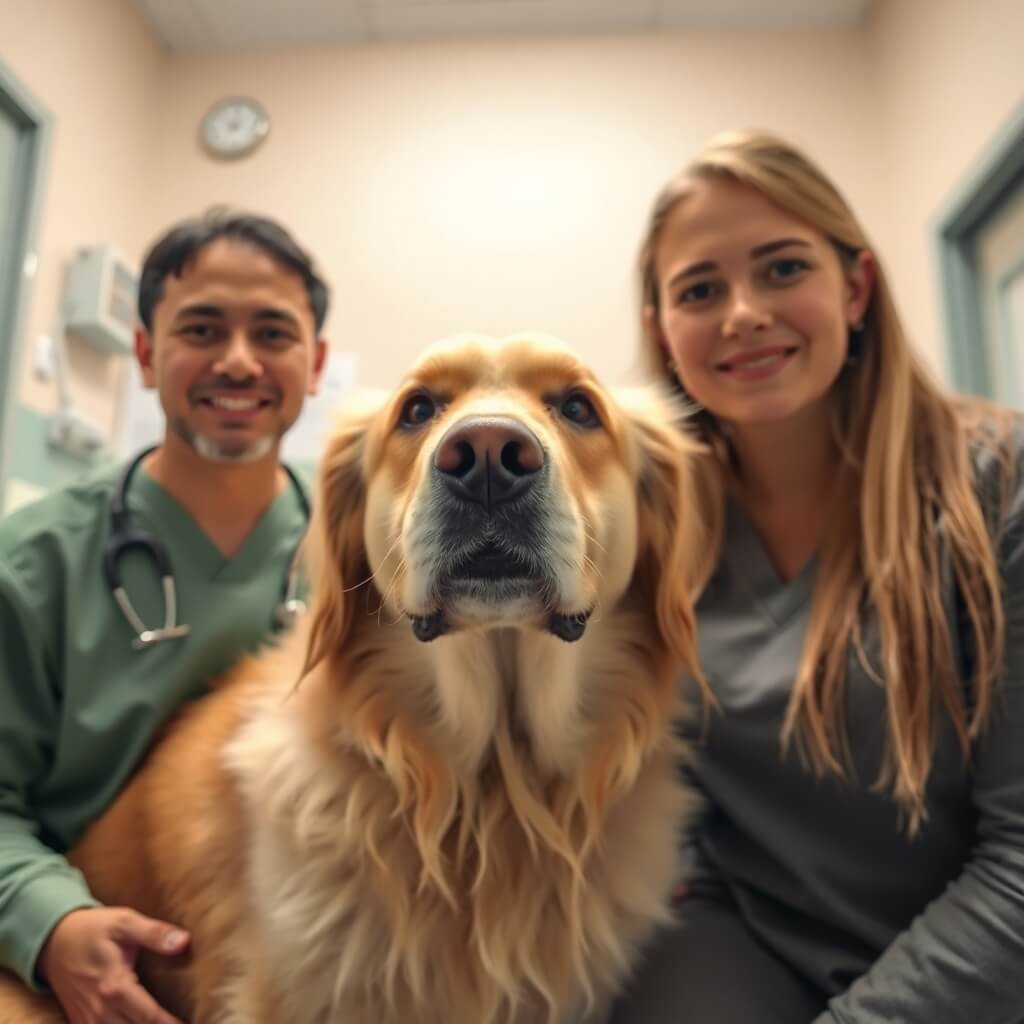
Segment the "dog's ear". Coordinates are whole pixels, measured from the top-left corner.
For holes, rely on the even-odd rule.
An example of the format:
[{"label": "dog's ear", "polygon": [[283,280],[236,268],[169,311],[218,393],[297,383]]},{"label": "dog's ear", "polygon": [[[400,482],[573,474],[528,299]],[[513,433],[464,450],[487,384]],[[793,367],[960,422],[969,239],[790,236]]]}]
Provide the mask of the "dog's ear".
[{"label": "dog's ear", "polygon": [[379,408],[380,400],[367,398],[344,412],[327,444],[318,471],[314,510],[304,548],[304,558],[311,585],[312,607],[304,674],[323,660],[344,649],[352,626],[356,602],[366,599],[365,590],[373,587],[364,540],[367,484],[365,455],[369,430]]},{"label": "dog's ear", "polygon": [[670,651],[701,684],[704,680],[698,665],[694,605],[714,566],[718,544],[710,526],[718,519],[712,513],[719,498],[720,477],[710,452],[686,429],[685,414],[670,396],[647,390],[631,394],[627,409],[639,454],[638,524],[640,545],[638,571],[652,591],[659,629]]}]

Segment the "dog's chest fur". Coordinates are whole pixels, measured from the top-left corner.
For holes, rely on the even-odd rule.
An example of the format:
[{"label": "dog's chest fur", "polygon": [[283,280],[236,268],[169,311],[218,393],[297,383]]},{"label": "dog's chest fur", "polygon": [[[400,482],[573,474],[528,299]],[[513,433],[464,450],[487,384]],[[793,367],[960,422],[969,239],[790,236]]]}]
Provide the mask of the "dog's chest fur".
[{"label": "dog's chest fur", "polygon": [[[686,807],[671,739],[646,762],[630,791],[611,809],[593,849],[574,866],[556,848],[558,839],[524,827],[507,779],[495,763],[472,793],[458,795],[436,851],[439,875],[424,874],[424,848],[431,845],[401,802],[391,778],[356,750],[335,749],[329,756],[310,739],[308,720],[296,705],[277,706],[259,711],[230,745],[227,757],[249,805],[253,840],[248,880],[255,914],[245,944],[257,962],[239,967],[272,979],[270,996],[295,1024],[531,1024],[598,1019],[657,923],[666,919],[666,899],[676,877],[676,838]],[[552,785],[544,796],[558,803],[558,786]],[[475,826],[459,831],[467,815]]]}]

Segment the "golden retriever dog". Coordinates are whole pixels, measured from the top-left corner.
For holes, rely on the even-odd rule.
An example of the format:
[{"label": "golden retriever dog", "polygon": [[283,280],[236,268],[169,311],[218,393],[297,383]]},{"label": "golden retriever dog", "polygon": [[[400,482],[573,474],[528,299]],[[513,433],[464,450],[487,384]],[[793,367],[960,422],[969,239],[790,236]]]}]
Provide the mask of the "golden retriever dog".
[{"label": "golden retriever dog", "polygon": [[[313,605],[302,626],[276,647],[238,665],[216,689],[173,721],[122,795],[71,851],[99,899],[179,924],[193,936],[185,961],[140,961],[141,979],[170,1011],[195,1024],[526,1024],[601,1020],[656,927],[668,919],[681,831],[692,800],[681,783],[674,724],[681,670],[698,675],[691,601],[694,565],[707,546],[694,472],[696,445],[679,429],[668,402],[650,391],[628,396],[607,392],[571,351],[550,339],[460,339],[429,349],[387,401],[344,418],[322,458],[308,546]],[[0,1002],[0,1020],[25,1024],[62,1019],[51,1004],[8,983]]]}]

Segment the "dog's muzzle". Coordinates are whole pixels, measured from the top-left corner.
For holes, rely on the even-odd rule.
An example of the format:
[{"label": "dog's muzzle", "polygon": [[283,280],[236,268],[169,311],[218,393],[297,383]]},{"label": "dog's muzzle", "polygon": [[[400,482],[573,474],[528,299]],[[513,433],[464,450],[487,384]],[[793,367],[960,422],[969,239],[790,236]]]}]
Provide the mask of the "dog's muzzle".
[{"label": "dog's muzzle", "polygon": [[[446,608],[450,610],[452,600],[467,599],[496,606],[532,595],[542,607],[551,607],[555,598],[550,566],[545,564],[547,508],[548,459],[544,448],[533,430],[514,417],[497,415],[469,415],[451,425],[434,450],[431,468],[435,492],[438,497],[438,542],[443,555],[436,568],[435,585],[439,608],[435,612],[411,617],[414,635],[426,643],[448,632],[451,627]],[[548,631],[569,643],[583,635],[589,613],[567,614],[551,610],[543,621]]]}]

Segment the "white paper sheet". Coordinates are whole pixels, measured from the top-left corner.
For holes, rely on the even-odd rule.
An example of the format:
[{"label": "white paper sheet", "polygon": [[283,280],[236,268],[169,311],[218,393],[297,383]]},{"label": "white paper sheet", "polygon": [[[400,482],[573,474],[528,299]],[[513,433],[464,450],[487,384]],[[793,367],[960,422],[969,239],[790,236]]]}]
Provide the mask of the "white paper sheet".
[{"label": "white paper sheet", "polygon": [[356,353],[344,351],[330,351],[323,372],[318,393],[307,397],[300,417],[285,437],[282,450],[285,461],[300,463],[314,463],[319,460],[329,431],[333,425],[340,408],[355,389],[356,383],[358,358]]},{"label": "white paper sheet", "polygon": [[165,418],[155,390],[148,390],[143,387],[139,367],[133,361],[123,376],[119,416],[113,444],[115,458],[127,459],[143,449],[161,442],[165,431]]},{"label": "white paper sheet", "polygon": [[[328,433],[341,406],[356,387],[357,353],[333,350],[328,354],[318,394],[306,397],[301,415],[285,437],[282,449],[285,460],[298,463],[314,463],[319,459]],[[155,390],[148,390],[143,387],[138,367],[133,364],[125,375],[119,420],[115,438],[115,455],[120,458],[128,458],[146,446],[158,444],[164,436],[165,418]]]}]

